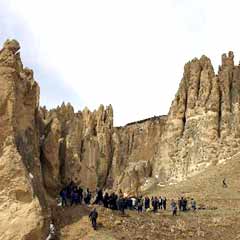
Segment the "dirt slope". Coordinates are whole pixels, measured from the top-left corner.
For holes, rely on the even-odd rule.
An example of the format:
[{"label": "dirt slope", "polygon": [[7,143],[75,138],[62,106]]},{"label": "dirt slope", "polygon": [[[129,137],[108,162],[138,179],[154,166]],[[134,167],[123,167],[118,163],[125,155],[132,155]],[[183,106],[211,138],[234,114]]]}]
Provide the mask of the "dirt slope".
[{"label": "dirt slope", "polygon": [[[55,216],[59,230],[60,239],[69,240],[102,240],[125,239],[142,240],[163,239],[167,240],[178,239],[212,239],[224,240],[231,239],[240,239],[240,188],[239,184],[240,170],[240,154],[238,153],[231,159],[216,166],[211,166],[204,172],[192,178],[190,178],[181,183],[164,187],[160,187],[153,189],[150,195],[166,195],[168,199],[177,197],[182,195],[196,198],[198,205],[205,206],[206,210],[199,210],[195,212],[180,213],[177,217],[172,217],[169,208],[169,200],[168,203],[168,210],[164,212],[162,211],[156,214],[152,213],[145,213],[139,214],[134,211],[127,211],[126,216],[122,216],[119,212],[115,212],[98,206],[99,216],[99,226],[98,231],[93,231],[89,222],[88,215],[91,207],[83,206],[70,207],[65,209],[59,208],[55,209]],[[225,177],[229,188],[222,188],[222,179]]]}]

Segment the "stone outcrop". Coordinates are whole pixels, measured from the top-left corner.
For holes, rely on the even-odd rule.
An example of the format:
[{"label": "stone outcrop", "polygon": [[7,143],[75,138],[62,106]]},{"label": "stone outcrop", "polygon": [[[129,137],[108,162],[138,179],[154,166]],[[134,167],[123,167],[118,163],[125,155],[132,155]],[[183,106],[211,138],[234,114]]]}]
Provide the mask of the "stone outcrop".
[{"label": "stone outcrop", "polygon": [[128,124],[124,127],[115,128],[113,135],[113,140],[112,144],[113,148],[113,155],[111,173],[109,180],[115,188],[123,189],[128,192],[136,192],[140,191],[139,187],[143,185],[147,180],[152,177],[152,167],[153,158],[157,151],[158,144],[161,138],[166,119],[166,116],[159,117],[155,117],[141,121],[136,122]]},{"label": "stone outcrop", "polygon": [[234,56],[232,52],[222,55],[222,63],[217,74],[215,74],[210,59],[203,55],[200,59],[195,58],[184,66],[184,73],[177,92],[167,116],[160,116],[128,124],[123,127],[113,127],[113,106],[104,107],[102,104],[97,110],[91,111],[86,108],[82,111],[75,112],[71,104],[63,104],[55,109],[48,110],[44,107],[39,107],[39,88],[33,77],[33,71],[23,67],[19,52],[20,47],[17,41],[8,39],[0,53],[0,184],[1,188],[0,209],[0,216],[2,220],[0,224],[0,239],[43,239],[44,216],[50,214],[46,200],[55,197],[60,188],[73,180],[78,184],[93,190],[97,187],[112,189],[121,189],[126,192],[135,194],[148,189],[156,184],[167,184],[185,179],[204,170],[210,165],[215,165],[239,152],[240,142],[240,66],[234,66]]},{"label": "stone outcrop", "polygon": [[1,188],[0,209],[0,216],[1,220],[0,231],[0,239],[40,239],[43,225],[42,213],[43,213],[40,203],[45,207],[45,201],[41,173],[41,167],[39,159],[38,111],[39,93],[38,85],[33,79],[33,74],[32,70],[23,67],[18,50],[21,48],[16,40],[11,41],[9,40],[5,42],[3,49],[0,52],[0,133],[0,184]]},{"label": "stone outcrop", "polygon": [[160,181],[180,181],[191,175],[198,173],[211,164],[216,164],[220,159],[230,157],[239,151],[239,98],[240,94],[239,87],[240,81],[239,70],[239,66],[234,66],[233,57],[233,53],[229,52],[228,57],[225,53],[222,57],[222,64],[217,75],[214,72],[210,59],[203,55],[200,59],[194,59],[185,65],[183,78],[180,84],[179,89],[171,106],[163,135],[158,148],[158,152],[155,156],[154,170],[154,174]]},{"label": "stone outcrop", "polygon": [[101,187],[105,186],[111,166],[112,158],[112,144],[113,122],[113,111],[111,105],[105,109],[102,104],[97,111],[92,112],[86,108],[82,112],[74,113],[73,107],[69,104],[62,104],[62,106],[45,113],[45,117],[44,121],[46,126],[42,135],[41,159],[43,164],[44,171],[44,176],[46,188],[55,188],[55,190],[58,183],[66,184],[71,179],[78,183],[93,189],[98,186]]}]

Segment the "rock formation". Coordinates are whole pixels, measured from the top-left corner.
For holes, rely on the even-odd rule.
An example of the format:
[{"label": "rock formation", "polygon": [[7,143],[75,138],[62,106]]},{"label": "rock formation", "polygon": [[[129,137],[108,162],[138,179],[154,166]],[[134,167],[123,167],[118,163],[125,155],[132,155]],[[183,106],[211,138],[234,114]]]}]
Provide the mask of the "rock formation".
[{"label": "rock formation", "polygon": [[0,184],[1,188],[0,209],[0,216],[2,220],[0,224],[0,239],[43,239],[44,229],[44,223],[43,218],[50,214],[48,204],[62,186],[73,180],[78,184],[93,190],[97,187],[112,189],[122,189],[126,192],[135,193],[146,190],[156,184],[166,184],[184,179],[202,171],[210,165],[215,165],[223,159],[229,158],[239,151],[240,143],[240,66],[234,66],[234,56],[232,52],[222,55],[222,63],[216,76],[210,60],[205,56],[188,62],[184,68],[184,73],[177,93],[167,116],[159,116],[118,127],[113,127],[113,110],[111,105],[107,107],[100,105],[99,109],[92,112],[86,108],[82,111],[76,112],[70,104],[63,104],[55,109],[48,110],[44,107],[39,107],[39,88],[33,77],[33,71],[23,67],[19,52],[20,47],[17,41],[8,39],[0,53]]},{"label": "rock formation", "polygon": [[202,171],[211,164],[215,164],[221,159],[230,157],[239,151],[239,98],[240,94],[239,87],[240,81],[239,66],[234,66],[233,59],[233,53],[229,52],[228,56],[223,53],[222,60],[222,64],[219,68],[218,75],[215,75],[210,59],[203,55],[200,59],[194,59],[185,65],[183,78],[180,84],[179,89],[171,106],[166,123],[165,129],[158,147],[158,152],[155,156],[154,165],[154,174],[158,177],[160,181],[179,181],[191,175]]},{"label": "rock formation", "polygon": [[104,187],[110,170],[112,158],[112,147],[113,117],[113,111],[111,106],[107,107],[106,109],[101,105],[97,111],[91,112],[86,108],[81,112],[74,113],[73,107],[69,104],[62,104],[62,106],[45,113],[45,119],[43,119],[45,126],[42,136],[41,157],[44,171],[44,177],[46,188],[50,188],[55,189],[61,183],[66,184],[71,178],[77,183],[93,189],[97,186]]},{"label": "rock formation", "polygon": [[3,48],[0,52],[0,133],[0,184],[1,188],[0,209],[0,216],[1,220],[0,227],[0,239],[40,239],[43,225],[43,221],[42,217],[43,213],[42,209],[45,205],[44,192],[41,174],[41,168],[39,156],[38,114],[39,88],[37,84],[33,79],[33,72],[27,68],[23,68],[18,50],[20,49],[18,42],[14,41],[6,41]]}]

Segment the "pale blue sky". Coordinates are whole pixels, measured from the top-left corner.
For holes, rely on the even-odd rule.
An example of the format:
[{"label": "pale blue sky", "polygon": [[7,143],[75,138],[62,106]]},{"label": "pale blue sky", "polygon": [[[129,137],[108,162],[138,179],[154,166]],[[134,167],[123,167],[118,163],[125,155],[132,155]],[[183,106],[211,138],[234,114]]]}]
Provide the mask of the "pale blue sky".
[{"label": "pale blue sky", "polygon": [[47,62],[43,64],[41,61],[41,53],[39,50],[41,38],[35,38],[34,35],[24,19],[21,16],[14,13],[8,3],[8,1],[0,1],[0,42],[1,46],[7,38],[13,38],[18,40],[21,46],[21,56],[24,66],[34,69],[34,75],[35,79],[39,84],[41,88],[41,105],[45,105],[49,108],[55,107],[63,102],[70,102],[78,109],[82,109],[84,105],[77,93],[70,87],[66,84],[64,82],[61,76],[58,72],[58,69],[50,66],[49,67]]},{"label": "pale blue sky", "polygon": [[124,0],[120,1],[110,0],[84,0],[0,0],[0,41],[1,45],[7,38],[16,38],[21,44],[21,53],[24,65],[33,69],[37,80],[41,87],[41,103],[51,107],[55,106],[63,101],[70,101],[78,111],[87,106],[92,110],[98,107],[101,103],[105,105],[112,104],[113,106],[116,125],[122,125],[132,121],[138,120],[156,115],[167,114],[182,77],[184,63],[195,57],[200,57],[204,54],[210,57],[216,70],[220,62],[222,52],[223,53],[233,49],[238,63],[240,48],[240,35],[238,30],[240,21],[239,10],[240,5],[238,0],[162,0]]}]

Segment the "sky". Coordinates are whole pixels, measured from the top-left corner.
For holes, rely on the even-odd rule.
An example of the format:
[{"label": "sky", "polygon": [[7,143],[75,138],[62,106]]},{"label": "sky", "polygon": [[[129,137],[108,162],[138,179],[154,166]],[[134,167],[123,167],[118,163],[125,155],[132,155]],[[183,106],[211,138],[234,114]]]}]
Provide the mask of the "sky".
[{"label": "sky", "polygon": [[33,69],[35,78],[41,89],[40,105],[45,105],[49,108],[55,107],[63,102],[71,102],[76,111],[81,110],[86,106],[91,110],[97,109],[100,104],[108,105],[112,104],[114,111],[114,125],[117,126],[154,116],[167,114],[182,77],[184,64],[195,57],[199,58],[204,54],[210,57],[216,70],[221,60],[221,54],[230,50],[234,51],[236,64],[238,63],[240,49],[239,14],[240,4],[238,0],[138,0],[95,0],[0,0],[0,44],[2,45],[6,39],[17,39],[20,43],[23,64]]}]

